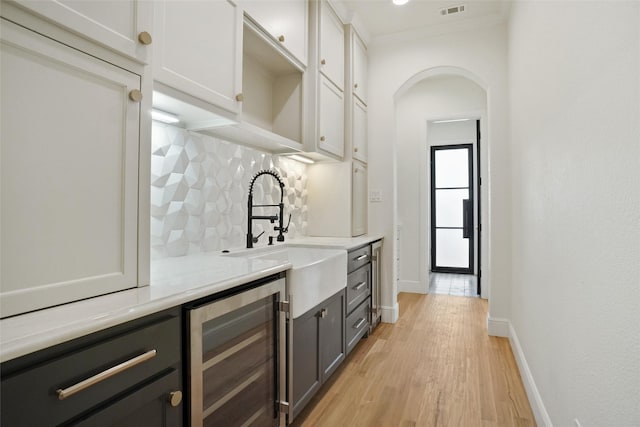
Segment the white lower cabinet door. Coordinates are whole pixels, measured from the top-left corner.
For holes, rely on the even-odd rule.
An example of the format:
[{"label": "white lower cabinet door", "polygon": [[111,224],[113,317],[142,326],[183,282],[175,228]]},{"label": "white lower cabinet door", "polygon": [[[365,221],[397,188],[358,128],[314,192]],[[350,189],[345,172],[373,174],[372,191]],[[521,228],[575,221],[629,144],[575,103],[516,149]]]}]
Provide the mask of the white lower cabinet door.
[{"label": "white lower cabinet door", "polygon": [[344,96],[343,92],[330,82],[325,76],[320,76],[319,105],[319,116],[318,120],[319,138],[318,146],[322,149],[327,151],[340,157],[344,157]]},{"label": "white lower cabinet door", "polygon": [[141,82],[139,76],[3,20],[1,28],[1,78],[0,185],[1,189],[0,268],[0,312],[3,317],[137,286],[138,157],[140,122],[140,107],[137,101]]}]

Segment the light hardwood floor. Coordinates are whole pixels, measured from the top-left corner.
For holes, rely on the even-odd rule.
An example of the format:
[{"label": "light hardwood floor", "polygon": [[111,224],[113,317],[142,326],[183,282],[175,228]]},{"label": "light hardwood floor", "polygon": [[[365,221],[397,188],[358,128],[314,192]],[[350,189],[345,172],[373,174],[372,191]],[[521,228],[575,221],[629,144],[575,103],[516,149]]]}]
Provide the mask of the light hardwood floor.
[{"label": "light hardwood floor", "polygon": [[425,295],[401,293],[399,297],[400,317],[395,325],[381,324],[370,337],[361,342],[332,378],[296,420],[294,426],[322,426],[333,427],[350,426],[536,426],[509,343],[506,338],[488,337],[486,330],[487,301],[482,299],[443,295]]}]

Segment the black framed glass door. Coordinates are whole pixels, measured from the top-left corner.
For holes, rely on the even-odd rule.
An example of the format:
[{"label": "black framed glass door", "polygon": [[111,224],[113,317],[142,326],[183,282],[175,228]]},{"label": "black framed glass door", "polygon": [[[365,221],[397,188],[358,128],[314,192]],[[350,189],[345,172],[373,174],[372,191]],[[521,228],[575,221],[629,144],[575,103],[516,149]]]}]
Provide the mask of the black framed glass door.
[{"label": "black framed glass door", "polygon": [[431,146],[431,270],[435,272],[444,272],[468,274],[474,274],[474,202],[473,179],[473,144],[468,144]]}]

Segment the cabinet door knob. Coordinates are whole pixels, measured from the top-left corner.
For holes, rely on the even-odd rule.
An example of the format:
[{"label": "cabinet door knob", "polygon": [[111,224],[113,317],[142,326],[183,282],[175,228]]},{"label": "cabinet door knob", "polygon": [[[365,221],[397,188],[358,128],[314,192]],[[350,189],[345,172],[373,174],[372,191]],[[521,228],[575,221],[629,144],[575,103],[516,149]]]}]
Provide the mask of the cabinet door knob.
[{"label": "cabinet door knob", "polygon": [[325,318],[327,316],[328,312],[326,308],[322,308],[320,312],[320,316],[321,318]]},{"label": "cabinet door knob", "polygon": [[144,32],[139,33],[138,38],[139,42],[143,44],[144,45],[149,45],[152,43],[152,39],[151,34],[146,31],[142,31]]},{"label": "cabinet door knob", "polygon": [[284,42],[285,41],[285,37],[284,35],[280,35],[278,38],[278,39],[280,42]]},{"label": "cabinet door knob", "polygon": [[326,60],[324,59],[322,59],[321,62],[322,65],[325,65],[326,64]]},{"label": "cabinet door knob", "polygon": [[134,89],[129,92],[129,99],[135,102],[139,102],[142,100],[143,96],[141,91],[137,89]]},{"label": "cabinet door knob", "polygon": [[355,83],[354,86],[354,88],[358,88],[358,83]]},{"label": "cabinet door knob", "polygon": [[243,95],[244,94],[240,93],[235,96],[236,101],[241,102],[243,101]]},{"label": "cabinet door knob", "polygon": [[358,147],[354,148],[354,152],[358,152],[358,148],[356,148]]},{"label": "cabinet door knob", "polygon": [[171,406],[175,407],[179,406],[182,401],[182,393],[179,389],[178,391],[174,391],[169,393],[168,397],[168,401]]},{"label": "cabinet door knob", "polygon": [[321,136],[320,139],[320,141],[325,141],[325,137],[323,136]]}]

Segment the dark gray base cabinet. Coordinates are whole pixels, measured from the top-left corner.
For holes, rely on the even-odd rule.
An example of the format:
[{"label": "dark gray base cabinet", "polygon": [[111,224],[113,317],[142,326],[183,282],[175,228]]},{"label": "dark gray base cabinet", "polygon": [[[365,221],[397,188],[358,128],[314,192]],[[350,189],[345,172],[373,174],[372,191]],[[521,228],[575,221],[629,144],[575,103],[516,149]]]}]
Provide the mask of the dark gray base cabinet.
[{"label": "dark gray base cabinet", "polygon": [[293,336],[292,361],[292,389],[293,410],[289,420],[295,418],[316,393],[322,384],[328,380],[345,358],[345,312],[346,296],[344,290],[329,298],[306,313],[292,321]]},{"label": "dark gray base cabinet", "polygon": [[372,252],[371,245],[367,245],[362,247],[349,251],[348,256],[347,297],[346,322],[346,355],[350,354],[352,350],[356,347],[361,338],[368,336],[370,322],[371,308],[372,273],[371,256]]},{"label": "dark gray base cabinet", "polygon": [[[56,425],[117,426],[181,426],[183,422],[183,404],[180,398],[182,390],[182,337],[182,325],[180,309],[176,308],[124,324],[3,363],[0,367],[1,380],[1,426],[51,426]],[[105,371],[122,364],[125,369],[105,379],[99,378]],[[74,393],[72,386],[91,378],[92,385]],[[61,389],[71,394],[61,399]]]}]

